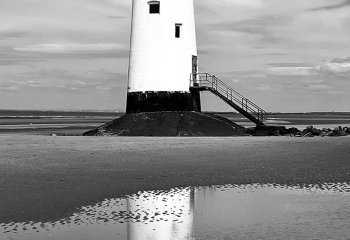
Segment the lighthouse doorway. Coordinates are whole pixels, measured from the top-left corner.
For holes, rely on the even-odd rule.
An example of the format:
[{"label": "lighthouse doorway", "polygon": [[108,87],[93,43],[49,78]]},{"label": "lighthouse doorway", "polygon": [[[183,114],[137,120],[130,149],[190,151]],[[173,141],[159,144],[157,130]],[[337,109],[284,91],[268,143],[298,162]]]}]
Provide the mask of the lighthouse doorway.
[{"label": "lighthouse doorway", "polygon": [[196,84],[197,84],[197,80],[198,64],[198,57],[194,55],[192,55],[192,69],[193,83]]}]

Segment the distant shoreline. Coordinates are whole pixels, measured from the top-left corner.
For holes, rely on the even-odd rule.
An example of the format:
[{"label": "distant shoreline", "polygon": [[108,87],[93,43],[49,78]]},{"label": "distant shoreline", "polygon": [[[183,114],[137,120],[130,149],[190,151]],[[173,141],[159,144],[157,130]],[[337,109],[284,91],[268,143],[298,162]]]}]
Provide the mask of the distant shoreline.
[{"label": "distant shoreline", "polygon": [[[50,134],[74,136],[80,136],[85,132],[109,122],[125,114],[121,112],[101,112],[69,111],[33,111],[11,110],[0,110],[0,134],[11,134],[50,135]],[[309,126],[313,126],[319,128],[334,128],[339,126],[346,127],[350,127],[350,113],[321,112],[319,113],[287,113],[269,114],[267,124],[272,125],[285,126],[289,128],[294,127],[301,129]],[[215,113],[215,114],[226,118],[244,127],[251,127],[255,125],[238,113]]]}]

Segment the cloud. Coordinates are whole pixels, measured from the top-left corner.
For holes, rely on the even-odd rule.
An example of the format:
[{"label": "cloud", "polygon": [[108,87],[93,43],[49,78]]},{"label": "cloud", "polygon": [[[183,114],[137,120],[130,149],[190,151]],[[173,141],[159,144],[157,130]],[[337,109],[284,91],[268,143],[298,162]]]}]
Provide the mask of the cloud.
[{"label": "cloud", "polygon": [[350,5],[350,0],[344,0],[341,2],[336,4],[330,5],[314,8],[309,9],[309,11],[316,11],[333,10],[338,9],[346,7],[349,7]]},{"label": "cloud", "polygon": [[121,50],[124,48],[121,44],[103,43],[94,44],[78,43],[48,43],[44,44],[41,44],[31,45],[19,47],[14,47],[14,50],[28,52],[32,52],[55,53],[64,53],[81,52],[85,52],[108,51],[112,51]]},{"label": "cloud", "polygon": [[263,83],[258,86],[258,90],[262,91],[266,91],[271,90],[271,86],[269,84]]},{"label": "cloud", "polygon": [[6,93],[9,92],[13,92],[19,90],[19,84],[15,81],[7,79],[0,79],[0,92]]},{"label": "cloud", "polygon": [[310,84],[305,86],[305,91],[306,89],[308,93],[310,93],[324,95],[328,94],[335,95],[341,95],[345,94],[345,92],[339,89],[338,90],[338,85],[337,87],[326,84]]},{"label": "cloud", "polygon": [[30,33],[18,31],[0,31],[0,39],[4,39],[17,38],[21,38],[28,35]]},{"label": "cloud", "polygon": [[285,76],[306,76],[317,75],[318,73],[317,69],[314,67],[271,67],[268,69],[268,73],[272,75]]},{"label": "cloud", "polygon": [[335,74],[341,74],[350,73],[350,62],[337,63],[333,62],[327,62],[329,63],[325,63],[320,66],[320,71],[322,71]]},{"label": "cloud", "polygon": [[243,8],[250,8],[254,9],[263,7],[264,5],[264,0],[234,0],[236,1],[228,0],[218,0],[214,1],[208,0],[203,0],[199,1],[195,1],[196,8],[200,8],[202,10],[208,10],[212,12],[215,12],[220,13],[223,9],[223,5],[224,7]]},{"label": "cloud", "polygon": [[325,92],[328,94],[341,95],[343,95],[346,93],[344,91],[334,90],[330,90]]},{"label": "cloud", "polygon": [[309,63],[270,63],[270,68],[268,68],[268,73],[272,75],[283,76],[327,76],[332,75],[337,76],[350,75],[350,58],[336,58],[319,64],[313,65]]},{"label": "cloud", "polygon": [[69,60],[74,59],[119,59],[128,58],[129,54],[129,50],[119,49],[121,47],[118,45],[99,44],[67,45],[58,45],[54,44],[50,45],[42,44],[27,46],[17,47],[9,47],[11,46],[1,47],[0,45],[0,65],[30,65],[34,63],[43,62],[50,60],[54,60],[65,59]]},{"label": "cloud", "polygon": [[[350,90],[349,56],[341,58],[349,47],[349,32],[350,16],[346,11],[349,0],[311,0],[307,1],[255,0],[197,0],[195,4],[199,65],[201,72],[212,72],[239,91],[266,105],[269,110],[285,109],[286,105],[293,106],[296,101],[312,92],[333,94],[338,107],[340,90],[346,92]],[[19,96],[30,96],[30,90],[33,96],[26,104],[39,109],[43,103],[36,96],[50,95],[53,107],[63,107],[57,99],[64,95],[68,106],[81,100],[81,105],[92,107],[94,102],[104,108],[122,107],[126,86],[129,49],[131,6],[131,0],[62,0],[58,1],[36,0],[0,0],[0,89],[12,93],[11,103],[19,100]],[[274,94],[269,103],[266,93],[269,86]],[[321,11],[323,17],[315,17],[315,12],[305,11],[309,9]],[[310,90],[324,88],[316,85],[331,85],[332,89]],[[314,106],[306,106],[312,108],[317,105],[327,107],[321,102],[315,101]],[[0,102],[9,102],[9,98],[0,98]],[[344,9],[336,14],[331,10]],[[108,99],[108,105],[104,105],[103,99]],[[98,94],[91,99],[94,90]],[[307,108],[298,104],[295,108]],[[116,72],[126,72],[122,76]],[[327,98],[323,103],[330,103]],[[101,72],[101,67],[107,70]],[[348,103],[343,104],[348,109]],[[344,99],[350,98],[345,94]]]},{"label": "cloud", "polygon": [[312,85],[308,85],[308,89],[310,90],[319,91],[327,90],[331,89],[331,86],[330,85],[322,84],[310,84]]},{"label": "cloud", "polygon": [[127,17],[121,16],[107,16],[107,18],[114,19],[124,19]]},{"label": "cloud", "polygon": [[335,58],[333,59],[323,63],[318,66],[319,68],[320,73],[321,73],[327,76],[335,76],[342,77],[342,79],[348,79],[350,76],[350,58]]},{"label": "cloud", "polygon": [[296,62],[292,63],[287,63],[279,62],[277,63],[271,63],[265,64],[271,67],[277,67],[275,68],[282,67],[312,67],[315,65],[311,63]]},{"label": "cloud", "polygon": [[211,31],[235,32],[246,33],[244,34],[254,35],[259,37],[259,42],[267,44],[271,44],[281,42],[283,41],[283,38],[278,36],[278,35],[274,28],[287,23],[290,20],[285,16],[274,16],[268,15],[246,20],[230,22],[222,22],[208,25]]},{"label": "cloud", "polygon": [[342,58],[335,58],[330,61],[332,63],[349,63],[350,61],[350,57],[344,58],[346,57]]},{"label": "cloud", "polygon": [[23,89],[48,90],[56,90],[68,92],[76,92],[99,91],[113,91],[117,88],[126,88],[125,83],[126,85],[127,74],[111,72],[104,69],[101,69],[97,71],[93,71],[73,73],[67,70],[57,69],[42,69],[35,71],[30,71],[14,76],[10,80],[0,81],[0,88],[4,91],[8,89],[15,91]]},{"label": "cloud", "polygon": [[203,55],[210,54],[210,51],[202,49],[198,49],[198,51],[197,51],[199,55]]},{"label": "cloud", "polygon": [[250,79],[254,78],[258,79],[262,79],[266,77],[266,73],[263,71],[254,70],[251,70],[247,71],[238,71],[220,72],[219,71],[218,76],[220,76],[224,77],[228,79]]}]

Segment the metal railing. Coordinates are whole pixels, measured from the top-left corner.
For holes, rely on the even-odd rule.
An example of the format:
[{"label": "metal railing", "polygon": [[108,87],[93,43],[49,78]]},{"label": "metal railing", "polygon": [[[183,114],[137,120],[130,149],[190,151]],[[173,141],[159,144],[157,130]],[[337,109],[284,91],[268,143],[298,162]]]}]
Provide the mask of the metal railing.
[{"label": "metal railing", "polygon": [[226,101],[230,101],[234,103],[234,105],[239,107],[245,112],[251,115],[255,118],[260,122],[263,123],[267,116],[267,112],[248,99],[243,96],[215,76],[207,73],[199,73],[195,74],[191,74],[190,83],[190,87],[199,88],[207,88],[212,91],[220,97]]}]

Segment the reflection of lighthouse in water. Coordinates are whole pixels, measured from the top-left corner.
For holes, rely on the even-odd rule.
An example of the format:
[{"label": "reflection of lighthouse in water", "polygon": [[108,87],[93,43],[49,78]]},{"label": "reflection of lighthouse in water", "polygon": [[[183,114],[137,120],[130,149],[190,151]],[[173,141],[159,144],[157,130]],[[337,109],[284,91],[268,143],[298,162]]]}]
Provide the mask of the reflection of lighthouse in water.
[{"label": "reflection of lighthouse in water", "polygon": [[148,239],[157,240],[180,240],[191,239],[193,222],[194,194],[194,189],[175,189],[169,192],[148,192],[128,199],[128,211],[134,214],[138,214],[138,219],[128,222],[128,240],[144,240]]}]

